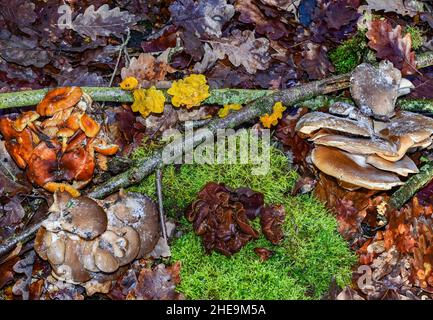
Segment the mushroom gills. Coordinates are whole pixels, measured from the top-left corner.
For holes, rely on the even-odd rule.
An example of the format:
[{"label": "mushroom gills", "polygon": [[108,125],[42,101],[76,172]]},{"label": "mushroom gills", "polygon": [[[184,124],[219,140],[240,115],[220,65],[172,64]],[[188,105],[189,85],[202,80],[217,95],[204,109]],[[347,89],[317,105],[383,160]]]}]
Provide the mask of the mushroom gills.
[{"label": "mushroom gills", "polygon": [[415,163],[407,156],[405,156],[400,160],[394,162],[386,160],[376,155],[368,155],[366,162],[377,168],[382,170],[396,173],[402,176],[407,176],[411,173],[418,173],[419,171]]},{"label": "mushroom gills", "polygon": [[312,159],[313,163],[319,170],[344,182],[361,187],[374,190],[388,190],[392,188],[403,184],[396,174],[382,171],[367,163],[366,162],[366,157],[362,155],[355,155],[335,148],[322,146],[316,146],[312,153]]},{"label": "mushroom gills", "polygon": [[370,139],[343,136],[341,135],[329,134],[327,135],[322,135],[311,139],[315,144],[319,145],[323,145],[338,148],[345,151],[356,154],[368,154],[381,153],[387,156],[397,156],[397,146],[393,143],[389,141],[382,139],[374,137]]}]

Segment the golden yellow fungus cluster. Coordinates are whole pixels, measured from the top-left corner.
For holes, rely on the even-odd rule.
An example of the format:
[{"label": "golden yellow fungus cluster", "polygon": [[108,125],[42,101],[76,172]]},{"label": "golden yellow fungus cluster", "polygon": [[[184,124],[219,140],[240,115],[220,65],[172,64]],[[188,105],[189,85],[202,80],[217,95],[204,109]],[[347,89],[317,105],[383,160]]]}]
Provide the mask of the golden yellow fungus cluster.
[{"label": "golden yellow fungus cluster", "polygon": [[241,109],[242,107],[242,105],[240,104],[228,104],[226,105],[218,111],[218,116],[221,118],[225,118],[230,112],[230,110],[234,110],[237,111]]},{"label": "golden yellow fungus cluster", "polygon": [[271,115],[267,114],[263,115],[265,116],[260,117],[260,120],[265,128],[271,128],[271,126],[274,126],[278,124],[278,120],[282,118],[282,114],[285,109],[286,111],[286,107],[283,106],[281,102],[278,102],[274,104],[273,108],[273,112]]}]

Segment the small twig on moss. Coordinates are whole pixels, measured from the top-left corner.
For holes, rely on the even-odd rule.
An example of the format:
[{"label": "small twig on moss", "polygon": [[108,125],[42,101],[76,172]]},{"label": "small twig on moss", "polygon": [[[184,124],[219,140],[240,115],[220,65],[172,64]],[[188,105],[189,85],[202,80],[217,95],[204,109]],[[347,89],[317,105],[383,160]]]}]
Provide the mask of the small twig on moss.
[{"label": "small twig on moss", "polygon": [[156,181],[156,187],[158,203],[158,206],[160,218],[161,229],[164,240],[167,242],[167,235],[163,205],[162,183],[162,169],[158,168],[155,175]]},{"label": "small twig on moss", "polygon": [[388,203],[391,209],[400,209],[407,201],[411,199],[414,194],[429,182],[433,179],[433,162],[429,162],[421,168],[419,173],[415,175],[408,179],[406,183],[395,192],[393,194],[389,202]]}]

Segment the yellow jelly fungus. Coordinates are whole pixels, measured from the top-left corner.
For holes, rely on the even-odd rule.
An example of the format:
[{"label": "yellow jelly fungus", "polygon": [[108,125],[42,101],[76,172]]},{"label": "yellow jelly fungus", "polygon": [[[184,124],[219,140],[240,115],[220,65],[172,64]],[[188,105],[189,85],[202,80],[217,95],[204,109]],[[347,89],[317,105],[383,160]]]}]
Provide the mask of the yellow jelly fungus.
[{"label": "yellow jelly fungus", "polygon": [[223,105],[225,106],[218,111],[218,115],[220,118],[224,118],[229,114],[230,110],[234,110],[236,111],[241,109],[242,107],[242,105],[240,104],[230,104],[226,105]]},{"label": "yellow jelly fungus", "polygon": [[143,117],[147,117],[151,113],[162,113],[164,110],[164,104],[166,99],[162,91],[157,90],[154,86],[148,89],[138,89],[133,91],[134,101],[131,106],[132,112],[139,112]]},{"label": "yellow jelly fungus", "polygon": [[287,108],[283,106],[281,102],[278,102],[274,104],[273,108],[273,112],[271,115],[267,114],[263,115],[265,116],[260,117],[260,120],[265,128],[271,128],[271,126],[274,126],[278,124],[278,120],[282,118],[282,114],[286,109]]},{"label": "yellow jelly fungus", "polygon": [[176,107],[185,106],[189,109],[195,106],[199,106],[201,103],[203,101],[210,96],[209,91],[209,87],[206,83],[206,77],[202,75],[193,74],[185,78],[174,82],[171,87],[171,88],[166,92],[172,96],[171,103]]},{"label": "yellow jelly fungus", "polygon": [[129,91],[136,89],[138,85],[138,80],[134,77],[128,77],[124,79],[120,84],[121,89]]}]

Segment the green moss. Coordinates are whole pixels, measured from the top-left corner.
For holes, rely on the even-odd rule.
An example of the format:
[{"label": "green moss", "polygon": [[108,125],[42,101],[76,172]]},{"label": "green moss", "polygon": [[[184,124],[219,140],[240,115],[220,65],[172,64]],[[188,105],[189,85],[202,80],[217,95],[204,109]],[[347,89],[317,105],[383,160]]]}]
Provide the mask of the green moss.
[{"label": "green moss", "polygon": [[414,50],[418,50],[423,44],[423,32],[418,28],[414,26],[408,26],[405,31],[411,35],[412,43],[412,47]]},{"label": "green moss", "polygon": [[341,45],[334,49],[329,52],[329,57],[336,70],[336,72],[340,74],[349,72],[353,70],[357,65],[361,63],[363,55],[365,54],[367,46],[366,38],[363,32],[359,32],[358,34],[342,43]]},{"label": "green moss", "polygon": [[[341,286],[349,283],[354,257],[346,243],[338,234],[336,221],[315,198],[309,196],[291,197],[290,192],[297,178],[297,173],[289,168],[287,158],[275,148],[271,148],[271,163],[269,172],[265,175],[251,175],[252,165],[183,165],[179,167],[169,166],[164,169],[163,180],[164,206],[166,213],[173,217],[182,217],[185,209],[195,198],[198,191],[209,181],[222,182],[233,188],[245,186],[264,193],[266,203],[283,203],[286,209],[285,239],[280,246],[274,246],[262,237],[255,242],[251,242],[238,253],[229,258],[217,253],[205,255],[201,240],[191,230],[191,225],[181,218],[184,235],[171,244],[172,261],[182,261],[181,274],[182,280],[177,289],[191,299],[319,299],[327,290],[333,276]],[[152,176],[132,189],[155,197],[155,178]],[[265,247],[277,252],[268,261],[261,263],[253,251],[254,247]]]}]

